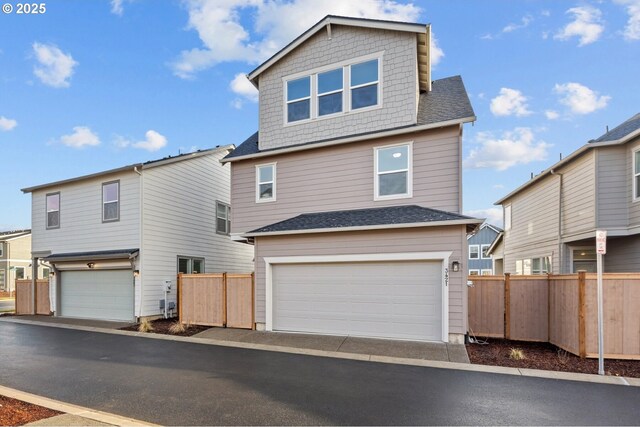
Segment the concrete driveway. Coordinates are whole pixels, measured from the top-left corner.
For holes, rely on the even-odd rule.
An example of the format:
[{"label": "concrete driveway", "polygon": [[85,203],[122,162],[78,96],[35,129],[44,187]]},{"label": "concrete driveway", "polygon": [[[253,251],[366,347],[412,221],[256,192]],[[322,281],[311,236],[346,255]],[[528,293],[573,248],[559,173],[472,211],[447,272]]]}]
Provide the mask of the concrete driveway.
[{"label": "concrete driveway", "polygon": [[11,298],[12,299],[6,298],[7,299],[2,298],[4,299],[0,299],[0,313],[7,312],[15,311],[15,299]]},{"label": "concrete driveway", "polygon": [[513,424],[576,425],[637,424],[640,419],[640,387],[632,387],[366,362],[252,350],[47,327],[0,322],[0,357],[3,363],[0,373],[0,384],[44,396],[129,417],[167,425],[258,425],[271,424],[294,425],[344,425]]}]

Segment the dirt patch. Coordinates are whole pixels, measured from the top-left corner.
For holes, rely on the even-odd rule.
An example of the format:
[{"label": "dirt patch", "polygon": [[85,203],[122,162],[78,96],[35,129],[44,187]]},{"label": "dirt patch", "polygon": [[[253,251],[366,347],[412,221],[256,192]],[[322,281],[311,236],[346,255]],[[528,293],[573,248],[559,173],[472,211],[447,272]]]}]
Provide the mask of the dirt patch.
[{"label": "dirt patch", "polygon": [[17,426],[63,414],[60,412],[0,395],[0,426]]},{"label": "dirt patch", "polygon": [[[471,363],[487,365],[511,367],[594,374],[598,374],[598,360],[581,358],[565,351],[549,343],[536,343],[494,339],[488,339],[486,345],[474,344],[467,344],[467,350]],[[605,371],[606,375],[640,378],[640,361],[634,360],[615,360],[604,359]],[[515,360],[509,357],[512,349],[521,349],[525,358],[521,360]]]},{"label": "dirt patch", "polygon": [[[161,319],[155,320],[151,322],[154,330],[149,333],[151,333],[189,337],[204,331],[211,328],[208,326],[191,325],[189,326],[185,325],[185,329],[184,332],[174,333],[170,331],[171,326],[178,322],[177,317],[172,319]],[[120,329],[122,330],[131,331],[138,331],[138,325],[134,325],[126,327]]]}]

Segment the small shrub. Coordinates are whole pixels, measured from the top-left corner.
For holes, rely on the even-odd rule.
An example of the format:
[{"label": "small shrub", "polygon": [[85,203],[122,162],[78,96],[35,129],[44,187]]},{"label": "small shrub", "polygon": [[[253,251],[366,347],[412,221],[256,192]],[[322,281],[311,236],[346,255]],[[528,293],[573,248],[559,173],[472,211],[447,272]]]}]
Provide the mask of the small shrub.
[{"label": "small shrub", "polygon": [[138,327],[138,331],[141,332],[150,332],[154,331],[154,328],[151,321],[145,318],[146,319],[142,319]]},{"label": "small shrub", "polygon": [[558,360],[561,365],[566,365],[568,362],[570,357],[568,352],[564,350],[560,349],[557,350]]},{"label": "small shrub", "polygon": [[175,321],[169,328],[169,332],[172,334],[180,334],[184,333],[187,329],[184,324],[179,321]]},{"label": "small shrub", "polygon": [[521,360],[526,359],[524,351],[522,349],[514,348],[510,348],[509,358],[515,360]]}]

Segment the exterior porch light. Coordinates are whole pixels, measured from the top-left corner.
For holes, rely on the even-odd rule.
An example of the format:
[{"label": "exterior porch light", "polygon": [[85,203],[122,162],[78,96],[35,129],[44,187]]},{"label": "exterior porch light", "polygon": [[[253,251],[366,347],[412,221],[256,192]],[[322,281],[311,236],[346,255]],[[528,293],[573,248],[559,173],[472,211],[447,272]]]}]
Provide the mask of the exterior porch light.
[{"label": "exterior porch light", "polygon": [[140,275],[140,271],[138,270],[134,270],[133,273],[134,277],[138,277]]},{"label": "exterior porch light", "polygon": [[89,269],[93,269],[95,267],[95,263],[94,262],[91,262],[87,263],[87,266]]},{"label": "exterior porch light", "polygon": [[458,272],[460,269],[460,262],[456,261],[453,261],[451,265],[453,273],[454,272]]}]

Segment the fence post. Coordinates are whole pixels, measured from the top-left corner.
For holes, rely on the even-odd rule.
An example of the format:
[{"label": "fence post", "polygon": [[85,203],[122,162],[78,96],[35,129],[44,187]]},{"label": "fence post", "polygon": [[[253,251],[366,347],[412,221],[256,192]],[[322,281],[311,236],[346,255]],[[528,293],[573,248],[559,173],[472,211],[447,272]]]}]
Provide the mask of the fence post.
[{"label": "fence post", "polygon": [[183,322],[183,310],[181,309],[182,297],[182,274],[184,273],[179,273],[177,279],[178,292],[177,293],[177,308],[178,312],[179,322],[181,325]]},{"label": "fence post", "polygon": [[505,301],[505,313],[504,317],[505,321],[505,339],[510,339],[510,273],[505,273],[504,297]]},{"label": "fence post", "polygon": [[223,278],[223,327],[227,328],[227,277],[227,273],[225,272],[222,274]]},{"label": "fence post", "polygon": [[579,338],[579,355],[582,359],[586,357],[586,309],[586,272],[580,271],[578,274],[578,315],[579,317],[578,322],[579,332],[578,330]]},{"label": "fence post", "polygon": [[252,297],[251,295],[251,320],[252,330],[256,330],[255,317],[255,272],[252,272],[251,275]]}]

